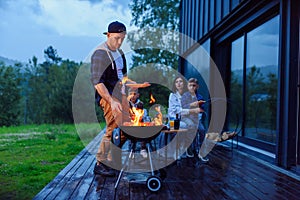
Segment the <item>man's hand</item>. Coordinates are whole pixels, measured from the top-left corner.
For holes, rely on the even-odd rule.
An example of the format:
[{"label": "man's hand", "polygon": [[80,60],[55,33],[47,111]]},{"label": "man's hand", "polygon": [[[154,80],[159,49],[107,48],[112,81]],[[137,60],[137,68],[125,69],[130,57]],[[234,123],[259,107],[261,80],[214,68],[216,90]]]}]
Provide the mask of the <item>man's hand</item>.
[{"label": "man's hand", "polygon": [[114,115],[115,117],[116,115],[117,114],[118,114],[122,112],[122,108],[121,104],[117,101],[113,99],[111,101],[111,108]]},{"label": "man's hand", "polygon": [[94,86],[97,91],[101,96],[102,98],[108,102],[110,102],[111,108],[114,115],[115,116],[117,114],[121,113],[122,109],[122,107],[120,103],[112,98],[108,91],[106,87],[103,83],[100,83]]}]

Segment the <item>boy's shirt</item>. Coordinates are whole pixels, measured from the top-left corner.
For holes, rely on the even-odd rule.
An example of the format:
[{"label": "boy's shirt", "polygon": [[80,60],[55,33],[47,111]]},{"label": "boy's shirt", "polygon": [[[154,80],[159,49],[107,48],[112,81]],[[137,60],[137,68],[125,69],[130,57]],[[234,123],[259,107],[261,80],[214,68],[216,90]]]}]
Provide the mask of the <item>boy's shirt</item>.
[{"label": "boy's shirt", "polygon": [[[197,92],[193,95],[188,91],[183,94],[181,100],[182,108],[184,109],[197,108],[195,107],[190,107],[190,103],[201,100],[204,100],[202,96]],[[202,113],[196,114],[193,113],[186,116],[187,117],[191,119],[194,123],[198,124],[200,117],[201,119]],[[203,105],[200,107],[203,108]]]}]

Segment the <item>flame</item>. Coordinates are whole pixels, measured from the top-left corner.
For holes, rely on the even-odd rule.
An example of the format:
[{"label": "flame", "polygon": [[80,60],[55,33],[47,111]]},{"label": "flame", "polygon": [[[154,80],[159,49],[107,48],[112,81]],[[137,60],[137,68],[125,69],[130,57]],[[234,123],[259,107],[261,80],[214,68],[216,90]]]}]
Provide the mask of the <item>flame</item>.
[{"label": "flame", "polygon": [[155,99],[151,93],[150,95],[150,99],[149,103],[151,104],[155,103],[156,100]]},{"label": "flame", "polygon": [[160,107],[161,106],[156,106],[155,109],[157,113],[155,117],[154,116],[154,121],[155,125],[162,125],[163,117],[162,118],[162,113]]},{"label": "flame", "polygon": [[141,126],[142,122],[141,123],[144,114],[144,110],[142,109],[140,109],[133,107],[130,110],[130,111],[132,114],[133,119],[131,119],[132,125],[133,126]]},{"label": "flame", "polygon": [[122,79],[122,84],[124,84],[128,81],[128,77],[126,76],[125,75]]},{"label": "flame", "polygon": [[134,81],[129,78],[127,77],[129,76],[124,76],[122,79],[121,83],[124,84],[127,82],[136,83]]}]

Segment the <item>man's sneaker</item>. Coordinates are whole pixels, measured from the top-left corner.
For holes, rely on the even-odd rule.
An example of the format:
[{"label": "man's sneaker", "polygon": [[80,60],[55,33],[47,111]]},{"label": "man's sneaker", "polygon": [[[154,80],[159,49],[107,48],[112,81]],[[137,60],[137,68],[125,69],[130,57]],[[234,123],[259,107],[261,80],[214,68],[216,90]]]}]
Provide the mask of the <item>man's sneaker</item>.
[{"label": "man's sneaker", "polygon": [[192,158],[194,157],[194,155],[192,151],[188,149],[187,148],[186,155],[187,157]]},{"label": "man's sneaker", "polygon": [[96,162],[94,169],[94,174],[98,174],[103,176],[112,177],[116,175],[114,170],[107,166],[101,163],[98,165]]},{"label": "man's sneaker", "polygon": [[204,163],[208,163],[209,161],[209,159],[207,158],[202,157],[199,153],[198,156],[201,162]]},{"label": "man's sneaker", "polygon": [[143,148],[140,152],[140,154],[143,158],[147,158],[148,156],[147,151],[144,149]]}]

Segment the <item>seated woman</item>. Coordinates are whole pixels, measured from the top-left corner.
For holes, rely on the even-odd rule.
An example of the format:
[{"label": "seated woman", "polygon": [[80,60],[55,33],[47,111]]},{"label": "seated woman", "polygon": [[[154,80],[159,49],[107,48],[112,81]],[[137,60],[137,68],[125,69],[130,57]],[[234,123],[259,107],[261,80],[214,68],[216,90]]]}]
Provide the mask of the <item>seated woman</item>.
[{"label": "seated woman", "polygon": [[[187,83],[184,77],[180,76],[179,76],[174,79],[174,80],[172,88],[172,93],[170,93],[168,103],[168,117],[169,121],[173,121],[176,117],[176,113],[181,119],[181,117],[189,114],[190,113],[195,113],[197,114],[202,111],[200,108],[187,109],[183,109],[181,105],[181,97],[183,93],[187,91]],[[176,159],[175,157],[175,153],[176,149],[175,143],[171,144],[168,144],[168,151],[167,156]],[[176,133],[168,133],[167,137],[168,143],[175,137]],[[161,136],[163,137],[160,137],[160,146],[164,146],[166,141],[164,140],[165,136]],[[188,126],[185,122],[181,121],[180,124],[180,128],[184,128],[184,129],[188,128]]]}]

